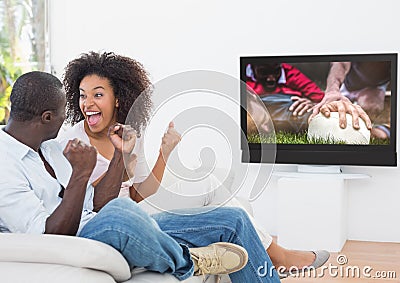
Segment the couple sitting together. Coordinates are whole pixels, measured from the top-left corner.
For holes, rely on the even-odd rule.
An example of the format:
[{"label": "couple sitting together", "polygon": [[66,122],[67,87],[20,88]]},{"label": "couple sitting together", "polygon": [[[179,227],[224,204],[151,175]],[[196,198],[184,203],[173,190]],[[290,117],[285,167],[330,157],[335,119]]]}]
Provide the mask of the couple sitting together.
[{"label": "couple sitting together", "polygon": [[[172,213],[166,212],[150,215],[143,211],[137,203],[157,192],[169,156],[181,138],[171,122],[162,139],[158,158],[150,174],[146,173],[142,139],[137,137],[147,124],[151,109],[151,93],[146,91],[151,85],[147,74],[142,65],[130,58],[109,53],[89,52],[70,62],[66,68],[62,84],[59,79],[47,73],[35,71],[20,76],[14,84],[11,95],[11,111],[9,123],[0,131],[0,154],[3,160],[0,165],[0,227],[12,233],[53,234],[77,236],[95,240],[108,244],[120,252],[128,262],[130,268],[141,267],[162,273],[170,273],[181,281],[193,275],[210,274],[229,274],[231,282],[279,282],[280,276],[273,266],[287,270],[293,266],[297,268],[322,266],[328,259],[329,253],[322,251],[313,252],[288,250],[276,244],[268,234],[261,232],[251,217],[243,209],[236,207],[219,207],[212,210],[201,208],[190,209],[190,213]],[[124,125],[129,111],[140,95],[141,111],[129,125]],[[74,126],[68,129],[61,140],[55,140],[65,119]],[[260,276],[259,267],[272,267]],[[125,189],[125,197],[121,197],[121,187]]]}]

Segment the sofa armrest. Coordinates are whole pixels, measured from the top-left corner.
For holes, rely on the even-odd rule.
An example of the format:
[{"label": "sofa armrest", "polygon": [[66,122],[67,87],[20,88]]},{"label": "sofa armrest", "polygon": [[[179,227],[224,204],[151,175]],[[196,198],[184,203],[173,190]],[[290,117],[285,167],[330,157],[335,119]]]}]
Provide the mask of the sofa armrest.
[{"label": "sofa armrest", "polygon": [[129,279],[131,275],[128,264],[124,258],[117,250],[106,244],[96,241],[88,239],[71,236],[55,235],[42,235],[3,233],[0,236],[0,262],[46,263],[53,264],[66,265],[103,271],[111,275],[117,282]]}]

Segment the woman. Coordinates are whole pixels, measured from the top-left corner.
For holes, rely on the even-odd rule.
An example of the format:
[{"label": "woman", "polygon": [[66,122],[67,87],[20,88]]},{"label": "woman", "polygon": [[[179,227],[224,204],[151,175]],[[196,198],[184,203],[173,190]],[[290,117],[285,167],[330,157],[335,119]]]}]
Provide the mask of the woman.
[{"label": "woman", "polygon": [[[96,167],[90,179],[91,183],[95,185],[101,180],[108,168],[114,152],[114,143],[107,135],[110,126],[116,123],[124,124],[131,108],[135,102],[140,101],[140,111],[135,111],[134,119],[131,124],[139,136],[145,126],[151,112],[151,101],[149,89],[151,85],[147,75],[141,64],[132,59],[110,53],[100,53],[90,52],[70,62],[66,68],[63,82],[66,88],[67,104],[67,121],[74,126],[60,135],[61,142],[65,142],[72,138],[78,138],[96,147],[98,151],[98,158]],[[122,194],[128,195],[137,202],[156,192],[165,169],[165,164],[171,152],[181,138],[174,128],[173,123],[170,123],[169,127],[162,140],[159,156],[151,174],[149,174],[144,157],[142,139],[138,138],[132,155],[125,155],[125,163],[132,163],[131,169],[135,168],[132,164],[137,163],[134,173],[130,172],[123,177],[123,181],[128,181],[128,176],[134,176],[132,180],[133,185],[129,187],[129,182],[124,182]]]},{"label": "woman", "polygon": [[[108,129],[116,123],[120,123],[115,130],[119,129],[125,122],[131,107],[139,101],[140,111],[134,111],[134,116],[131,124],[139,136],[150,116],[151,102],[149,89],[151,85],[146,72],[141,64],[130,58],[110,53],[99,54],[94,52],[89,52],[72,61],[67,65],[63,82],[66,88],[67,104],[67,120],[74,126],[61,135],[61,139],[65,141],[74,138],[78,138],[96,147],[98,151],[97,165],[89,181],[95,184],[100,182],[111,163],[115,146],[122,146],[108,136]],[[128,156],[126,163],[132,172],[128,172],[128,176],[133,176],[131,187],[127,181],[122,183],[122,194],[128,195],[134,200],[138,202],[157,192],[160,183],[163,176],[167,159],[181,138],[171,122],[167,131],[162,139],[159,154],[151,175],[149,175],[144,157],[142,139],[137,138],[133,154]],[[311,265],[318,267],[325,263],[330,253],[315,254],[312,252],[287,250],[277,245],[269,235],[256,228],[271,259],[275,266],[289,268],[293,266],[300,268]],[[129,180],[125,175],[121,181]],[[124,192],[129,188],[129,194]],[[128,119],[131,120],[131,112]]]}]

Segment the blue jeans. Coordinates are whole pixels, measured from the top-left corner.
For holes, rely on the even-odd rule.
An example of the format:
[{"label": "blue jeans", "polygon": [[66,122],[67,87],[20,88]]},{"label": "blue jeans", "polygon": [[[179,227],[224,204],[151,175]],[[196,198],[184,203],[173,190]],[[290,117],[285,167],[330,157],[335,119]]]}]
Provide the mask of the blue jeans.
[{"label": "blue jeans", "polygon": [[[247,250],[249,257],[248,264],[240,271],[230,274],[232,283],[280,282],[277,273],[272,267],[272,263],[246,213],[242,209],[225,207],[206,212],[203,208],[179,210],[179,214],[165,212],[150,216],[145,212],[131,199],[119,198],[107,203],[93,219],[89,221],[81,231],[79,236],[99,241],[110,245],[119,251],[125,258],[131,267],[141,267],[162,273],[170,273],[178,279],[183,280],[193,275],[194,268],[189,251],[189,247],[201,247],[217,242],[228,242],[240,245]],[[184,215],[184,211],[189,212],[192,215]]]}]

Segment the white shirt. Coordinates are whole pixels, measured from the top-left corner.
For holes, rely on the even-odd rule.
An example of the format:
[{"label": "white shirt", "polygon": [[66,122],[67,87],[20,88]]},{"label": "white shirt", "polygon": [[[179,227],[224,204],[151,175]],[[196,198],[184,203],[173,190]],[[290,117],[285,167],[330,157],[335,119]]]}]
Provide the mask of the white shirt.
[{"label": "white shirt", "polygon": [[[137,162],[136,167],[134,171],[134,176],[128,176],[131,178],[130,183],[141,183],[146,179],[149,174],[150,170],[145,158],[143,140],[142,138],[137,138],[135,146],[132,152],[137,155]],[[88,144],[90,144],[89,138],[85,131],[84,126],[84,119],[73,126],[63,131],[60,131],[57,139],[61,144],[63,148],[64,148],[68,141],[72,139],[77,138]],[[105,173],[108,169],[110,161],[99,153],[97,155],[97,162],[89,181],[91,184],[95,181]]]},{"label": "white shirt", "polygon": [[[54,170],[57,180],[52,177],[47,171],[38,153],[33,150],[29,147],[15,139],[0,128],[0,154],[1,158],[0,165],[0,227],[14,233],[23,233],[40,234],[45,232],[45,228],[46,220],[60,204],[62,199],[58,195],[61,189],[61,185],[66,188],[72,173],[72,168],[69,162],[62,153],[63,149],[57,141],[53,140],[44,142],[41,146],[41,150],[45,158]],[[81,220],[78,233],[83,227],[96,213],[92,212],[94,191],[92,186],[88,185],[86,191]]]}]

